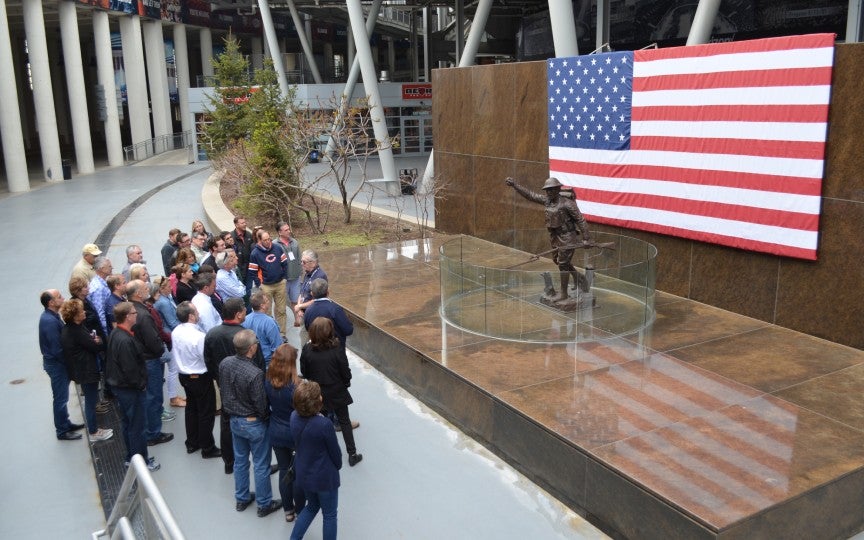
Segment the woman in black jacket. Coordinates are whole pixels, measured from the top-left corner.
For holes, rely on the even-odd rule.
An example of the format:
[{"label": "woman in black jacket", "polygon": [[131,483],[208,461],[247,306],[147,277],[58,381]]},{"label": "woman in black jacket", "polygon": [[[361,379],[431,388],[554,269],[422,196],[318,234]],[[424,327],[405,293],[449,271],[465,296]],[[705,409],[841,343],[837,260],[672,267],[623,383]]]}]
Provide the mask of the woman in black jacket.
[{"label": "woman in black jacket", "polygon": [[100,373],[97,354],[104,350],[104,343],[95,331],[91,332],[83,324],[86,318],[83,301],[74,298],[66,301],[61,307],[60,314],[65,323],[61,336],[61,342],[69,376],[71,380],[80,384],[85,397],[84,414],[91,442],[106,440],[113,436],[113,430],[98,428],[96,416],[96,405],[99,399],[98,386],[100,379]]},{"label": "woman in black jacket", "polygon": [[362,460],[362,454],[357,454],[348,407],[354,401],[348,390],[351,379],[351,373],[346,354],[334,332],[333,322],[325,317],[317,317],[308,328],[310,340],[303,348],[300,360],[302,374],[305,378],[316,382],[320,385],[325,409],[336,414],[346,447],[349,465],[354,466]]}]

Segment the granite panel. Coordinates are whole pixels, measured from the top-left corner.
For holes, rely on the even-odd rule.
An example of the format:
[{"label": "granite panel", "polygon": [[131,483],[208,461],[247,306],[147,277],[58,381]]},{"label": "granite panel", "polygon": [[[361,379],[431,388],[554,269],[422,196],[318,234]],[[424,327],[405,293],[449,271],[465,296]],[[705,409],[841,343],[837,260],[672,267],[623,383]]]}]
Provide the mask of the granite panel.
[{"label": "granite panel", "polygon": [[668,351],[724,337],[754,330],[766,326],[766,323],[745,317],[703,304],[688,301],[666,303],[656,306],[656,318],[652,326],[633,339],[640,339],[642,344],[657,351]]},{"label": "granite panel", "polygon": [[[439,151],[470,154],[473,143],[473,123],[471,71],[467,68],[432,69],[432,83],[435,90],[432,105],[432,111],[434,130],[434,145],[436,156]],[[448,169],[440,169],[436,167],[436,171],[444,171]]]},{"label": "granite panel", "polygon": [[707,540],[716,538],[716,532],[683,514],[676,508],[611,469],[592,459],[587,459],[585,470],[585,501],[584,508],[589,514],[587,519],[614,537],[647,540]]},{"label": "granite panel", "polygon": [[844,539],[853,537],[864,528],[864,512],[860,505],[860,497],[864,490],[864,470],[860,469],[786,502],[733,525],[726,529],[717,537],[721,540],[750,540],[756,538],[778,538],[808,540],[818,538],[833,538]]},{"label": "granite panel", "polygon": [[769,395],[762,396],[647,433],[614,443],[593,451],[598,460],[631,478],[643,488],[659,496],[714,530],[720,530],[862,468],[864,461],[864,433]]},{"label": "granite panel", "polygon": [[[614,442],[680,422],[692,416],[703,415],[728,405],[741,402],[756,396],[759,392],[711,373],[660,354],[656,354],[644,360],[627,362],[496,394],[503,401],[589,452]],[[606,356],[614,358],[616,351],[605,351]]]},{"label": "granite panel", "polygon": [[691,299],[768,322],[773,322],[776,296],[779,259],[774,256],[750,252],[699,242],[692,242],[693,249],[690,295]]},{"label": "granite panel", "polygon": [[823,199],[819,254],[819,261],[815,263],[785,259],[781,262],[776,324],[857,348],[864,348],[864,308],[864,289],[861,285],[861,262],[864,258],[864,243],[860,239],[864,214],[864,203],[831,199]]},{"label": "granite panel", "polygon": [[771,326],[740,334],[732,335],[696,345],[675,350],[670,355],[731,379],[766,392],[774,392],[855,365],[864,363],[864,352],[776,326]]},{"label": "granite panel", "polygon": [[864,76],[864,44],[859,43],[839,44],[835,47],[835,64],[833,72],[831,104],[829,112],[825,178],[823,185],[823,197],[864,202],[864,177],[860,174],[864,167],[864,156],[860,149],[860,144],[864,122],[864,95],[861,91],[861,81]]},{"label": "granite panel", "polygon": [[546,135],[548,123],[546,105],[545,101],[536,97],[546,93],[546,64],[544,60],[537,62],[523,62],[511,64],[514,68],[514,108],[515,116],[514,135],[524,133],[524,136],[513,136],[510,157],[517,160],[543,160],[548,171],[547,157],[548,153],[548,139]]},{"label": "granite panel", "polygon": [[441,191],[441,197],[435,206],[435,217],[436,227],[440,232],[472,234],[475,229],[474,216],[475,196],[474,198],[473,157],[469,155],[455,154],[440,152],[436,150],[434,154],[436,175],[444,185]]},{"label": "granite panel", "polygon": [[[845,369],[840,370],[821,377],[811,379],[794,386],[775,392],[774,395],[807,409],[814,411],[827,417],[864,432],[864,402],[861,398],[864,393],[864,364],[860,363]],[[861,357],[864,353],[854,350]]]},{"label": "granite panel", "polygon": [[472,153],[478,156],[512,159],[513,155],[512,149],[515,131],[521,127],[516,124],[517,112],[515,105],[514,86],[517,64],[505,64],[501,65],[476,66],[469,68],[471,73],[471,84],[474,89],[470,101],[473,105],[473,131],[474,145]]},{"label": "granite panel", "polygon": [[[505,202],[512,203],[514,208],[513,230],[532,230],[544,228],[544,212],[542,206],[525,199],[510,188],[505,188],[505,194],[503,194]],[[540,192],[545,181],[549,176],[548,153],[543,153],[543,161],[521,161],[515,163],[512,177],[522,184]],[[549,244],[547,239],[545,245]]]},{"label": "granite panel", "polygon": [[565,442],[544,427],[529,419],[506,405],[496,402],[493,408],[493,431],[490,445],[505,456],[506,461],[564,503],[571,507],[581,508],[585,506],[585,470],[586,456],[572,445]]},{"label": "granite panel", "polygon": [[505,178],[513,174],[513,161],[507,160],[481,157],[476,157],[474,162],[475,216],[474,214],[475,229],[479,235],[486,230],[496,231],[512,229],[514,221],[514,207],[510,205],[501,205],[502,191],[507,195],[506,191],[510,190],[504,182]]},{"label": "granite panel", "polygon": [[537,343],[522,343],[497,340],[489,340],[457,346],[448,345],[447,348],[431,356],[444,366],[480,387],[496,395],[506,391],[529,387],[536,384],[571,376],[616,364],[643,358],[646,354],[645,350],[623,339],[618,339],[600,343],[596,342],[580,344],[556,345]]}]

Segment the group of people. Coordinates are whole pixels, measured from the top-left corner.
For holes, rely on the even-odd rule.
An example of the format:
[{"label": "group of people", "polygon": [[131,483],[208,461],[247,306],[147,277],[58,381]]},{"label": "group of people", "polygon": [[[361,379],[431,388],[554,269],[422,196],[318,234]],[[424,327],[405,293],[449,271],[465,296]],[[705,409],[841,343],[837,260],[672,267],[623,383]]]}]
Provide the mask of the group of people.
[{"label": "group of people", "polygon": [[[55,431],[59,440],[77,440],[86,424],[91,443],[111,439],[113,431],[98,425],[97,413],[116,403],[120,416],[127,466],[133,455],[141,454],[151,471],[161,468],[147,448],[173,440],[174,434],[162,432],[162,422],[173,420],[176,414],[164,408],[163,381],[172,407],[185,407],[186,450],[189,455],[200,451],[202,458],[222,458],[226,474],[234,474],[236,510],[241,512],[255,501],[259,518],[282,509],[287,522],[297,520],[291,538],[301,538],[319,510],[323,511],[325,538],[335,538],[341,451],[336,441],[336,430],[342,433],[351,467],[363,460],[356,448],[353,432],[360,424],[349,417],[351,372],[346,355],[346,339],[354,330],[343,309],[329,299],[329,283],[314,251],[301,251],[288,223],[278,223],[276,241],[264,227],[248,231],[244,217],[235,217],[235,230],[210,235],[200,221],[193,222],[190,234],[172,228],[161,251],[164,274],[151,276],[139,245],[128,245],[126,266],[115,275],[112,264],[95,244],[86,244],[69,280],[69,301],[56,289],[45,290],[39,298],[44,308],[38,327],[44,367],[52,381]],[[79,383],[84,397],[85,424],[71,423],[67,409],[69,380]],[[300,326],[302,351],[298,351],[286,341],[289,308],[295,326]],[[280,499],[273,499],[270,474],[278,470]],[[213,435],[216,415],[220,415],[219,447]],[[256,492],[250,491],[250,463]],[[271,450],[278,464],[271,468]]]}]

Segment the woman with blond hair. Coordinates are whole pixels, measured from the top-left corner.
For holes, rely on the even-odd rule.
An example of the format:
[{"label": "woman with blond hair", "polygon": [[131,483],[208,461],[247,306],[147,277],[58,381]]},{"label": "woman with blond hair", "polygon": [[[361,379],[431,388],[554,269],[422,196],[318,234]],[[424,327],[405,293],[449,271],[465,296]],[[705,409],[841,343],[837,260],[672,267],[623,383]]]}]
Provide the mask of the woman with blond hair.
[{"label": "woman with blond hair", "polygon": [[114,430],[98,428],[96,414],[96,406],[99,400],[99,393],[98,388],[101,374],[97,355],[104,350],[104,343],[95,332],[91,332],[82,325],[86,317],[83,303],[80,299],[75,298],[65,301],[60,310],[60,315],[65,323],[61,335],[61,341],[64,357],[66,361],[69,378],[80,385],[85,398],[84,415],[91,442],[103,441],[112,437]]},{"label": "woman with blond hair", "polygon": [[286,520],[291,523],[306,503],[302,491],[295,486],[294,482],[286,478],[286,474],[294,458],[295,445],[290,428],[290,421],[294,408],[293,402],[295,388],[301,381],[296,366],[297,350],[289,344],[282,344],[273,352],[265,379],[265,391],[270,403],[271,414],[268,432],[273,450],[277,460],[279,472],[279,488]]},{"label": "woman with blond hair", "polygon": [[136,280],[140,280],[149,283],[150,281],[150,276],[148,271],[145,265],[141,263],[133,263],[129,268],[129,281]]},{"label": "woman with blond hair", "polygon": [[191,234],[199,233],[205,235],[205,244],[210,241],[213,237],[213,235],[205,229],[204,223],[200,220],[195,220],[192,224],[191,230]]}]

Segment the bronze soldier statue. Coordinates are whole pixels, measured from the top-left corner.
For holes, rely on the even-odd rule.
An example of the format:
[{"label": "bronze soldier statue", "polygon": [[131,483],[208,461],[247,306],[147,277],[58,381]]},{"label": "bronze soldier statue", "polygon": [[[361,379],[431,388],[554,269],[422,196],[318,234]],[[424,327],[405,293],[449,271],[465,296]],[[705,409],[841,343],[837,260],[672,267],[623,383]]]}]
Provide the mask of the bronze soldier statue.
[{"label": "bronze soldier statue", "polygon": [[[562,301],[568,298],[567,288],[572,274],[574,284],[587,293],[590,285],[584,275],[578,272],[571,262],[575,249],[581,245],[588,245],[591,240],[586,221],[574,200],[560,195],[562,184],[555,178],[548,178],[544,184],[545,196],[531,190],[517,183],[509,177],[504,181],[525,198],[545,206],[545,225],[550,234],[551,244],[554,249],[553,259],[560,271],[561,289],[554,301]],[[581,233],[582,239],[577,238]]]}]

